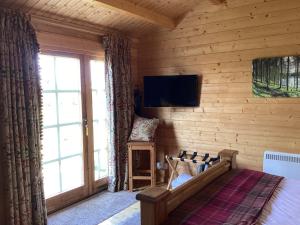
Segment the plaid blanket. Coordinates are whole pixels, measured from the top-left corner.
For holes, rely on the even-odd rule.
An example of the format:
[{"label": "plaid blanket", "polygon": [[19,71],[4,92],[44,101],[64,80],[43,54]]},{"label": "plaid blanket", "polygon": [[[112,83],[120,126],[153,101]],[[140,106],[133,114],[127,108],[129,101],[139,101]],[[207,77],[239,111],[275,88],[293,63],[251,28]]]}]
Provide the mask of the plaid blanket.
[{"label": "plaid blanket", "polygon": [[229,225],[247,225],[254,224],[259,216],[264,206],[267,202],[282,179],[282,177],[272,175],[261,172],[249,170],[232,170],[219,178],[210,184],[191,198],[186,201],[182,204],[170,214],[168,220],[163,224],[168,225],[176,225],[180,224],[187,225],[218,225],[222,224]]}]

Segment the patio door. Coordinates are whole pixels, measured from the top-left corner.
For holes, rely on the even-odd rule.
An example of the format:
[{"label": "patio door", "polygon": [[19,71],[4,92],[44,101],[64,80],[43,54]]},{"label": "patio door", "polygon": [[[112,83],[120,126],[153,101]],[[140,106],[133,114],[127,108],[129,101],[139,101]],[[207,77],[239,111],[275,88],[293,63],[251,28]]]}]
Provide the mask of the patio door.
[{"label": "patio door", "polygon": [[107,131],[105,99],[104,70],[103,61],[99,60],[90,60],[86,57],[81,55],[65,54],[49,53],[40,55],[41,80],[43,99],[43,139],[42,143],[44,187],[48,212],[52,212],[78,201],[96,192],[98,188],[106,184],[107,170]]}]

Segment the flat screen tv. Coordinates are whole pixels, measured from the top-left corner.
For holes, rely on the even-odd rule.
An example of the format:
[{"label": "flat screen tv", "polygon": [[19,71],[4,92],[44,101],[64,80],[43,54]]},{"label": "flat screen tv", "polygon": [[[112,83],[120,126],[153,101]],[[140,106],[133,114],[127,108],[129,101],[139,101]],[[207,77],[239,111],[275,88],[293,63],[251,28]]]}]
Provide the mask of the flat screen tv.
[{"label": "flat screen tv", "polygon": [[173,75],[171,76],[144,76],[144,107],[193,107],[199,105],[198,96],[199,95],[198,88],[198,75]]}]

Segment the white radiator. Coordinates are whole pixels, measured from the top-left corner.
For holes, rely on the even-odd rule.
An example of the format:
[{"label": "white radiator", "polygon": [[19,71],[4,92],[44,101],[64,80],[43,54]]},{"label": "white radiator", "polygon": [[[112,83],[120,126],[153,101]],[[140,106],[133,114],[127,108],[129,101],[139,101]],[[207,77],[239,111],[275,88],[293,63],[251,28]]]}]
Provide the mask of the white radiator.
[{"label": "white radiator", "polygon": [[279,152],[266,151],[264,154],[263,171],[270,174],[283,176],[287,178],[290,178],[300,180],[300,155],[298,154],[283,153]]}]

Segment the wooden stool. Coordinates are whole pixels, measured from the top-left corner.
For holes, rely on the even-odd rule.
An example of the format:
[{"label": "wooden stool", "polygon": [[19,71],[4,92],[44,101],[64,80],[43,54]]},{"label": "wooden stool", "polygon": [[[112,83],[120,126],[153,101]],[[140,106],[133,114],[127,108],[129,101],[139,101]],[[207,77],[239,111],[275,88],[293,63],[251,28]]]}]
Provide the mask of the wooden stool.
[{"label": "wooden stool", "polygon": [[[154,187],[156,184],[156,158],[155,143],[153,142],[129,142],[128,145],[128,156],[129,185],[129,191],[133,191],[133,181],[136,180],[150,180],[151,184],[151,187]],[[149,151],[150,155],[150,169],[144,170],[139,170],[133,171],[133,151]],[[134,176],[134,172],[138,172],[147,173],[150,175],[144,176]]]}]

